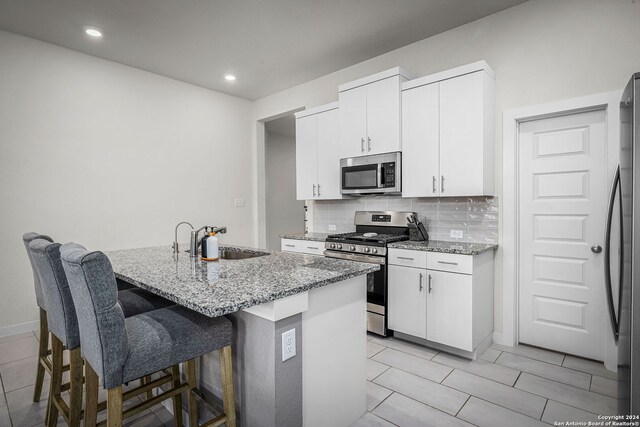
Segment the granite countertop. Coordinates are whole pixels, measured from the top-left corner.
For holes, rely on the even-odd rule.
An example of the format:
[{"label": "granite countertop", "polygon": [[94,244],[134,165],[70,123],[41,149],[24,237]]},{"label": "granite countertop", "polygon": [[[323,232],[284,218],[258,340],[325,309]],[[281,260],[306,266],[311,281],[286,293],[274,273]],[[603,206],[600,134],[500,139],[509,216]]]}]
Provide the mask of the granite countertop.
[{"label": "granite countertop", "polygon": [[405,241],[388,244],[389,248],[403,249],[424,251],[450,253],[465,255],[477,255],[487,251],[496,249],[499,245],[495,244],[469,243],[460,242],[438,241],[429,240],[431,241]]},{"label": "granite countertop", "polygon": [[319,241],[324,242],[329,235],[335,233],[326,233],[311,232],[307,233],[293,233],[280,235],[281,238],[287,239],[300,240],[315,241]]},{"label": "granite countertop", "polygon": [[170,246],[151,247],[107,252],[117,278],[148,290],[174,302],[211,317],[215,317],[310,290],[379,270],[379,265],[286,252],[270,252],[237,246],[223,245],[221,249],[244,252],[266,254],[255,258],[212,261],[192,260],[188,252],[184,252],[174,255]]}]

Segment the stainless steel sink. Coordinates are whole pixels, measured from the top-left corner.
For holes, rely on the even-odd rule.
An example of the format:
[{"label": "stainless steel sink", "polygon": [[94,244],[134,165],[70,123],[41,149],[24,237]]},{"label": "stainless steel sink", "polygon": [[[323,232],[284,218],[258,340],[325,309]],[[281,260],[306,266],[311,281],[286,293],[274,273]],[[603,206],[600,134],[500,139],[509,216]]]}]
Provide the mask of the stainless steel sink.
[{"label": "stainless steel sink", "polygon": [[235,250],[221,249],[219,252],[219,258],[226,260],[237,260],[253,258],[267,255],[270,253],[264,252],[243,252]]}]

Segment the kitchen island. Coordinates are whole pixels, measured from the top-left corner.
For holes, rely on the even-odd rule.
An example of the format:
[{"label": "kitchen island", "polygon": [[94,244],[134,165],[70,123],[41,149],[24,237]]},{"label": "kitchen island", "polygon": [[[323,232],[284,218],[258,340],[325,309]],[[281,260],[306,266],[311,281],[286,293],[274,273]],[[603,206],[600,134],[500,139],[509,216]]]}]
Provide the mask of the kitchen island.
[{"label": "kitchen island", "polygon": [[[366,274],[378,270],[377,265],[297,254],[261,251],[250,248],[228,246],[220,249],[226,258],[211,263],[192,258],[185,252],[173,254],[170,246],[107,252],[117,278],[157,294],[174,302],[211,317],[226,315],[234,325],[234,369],[235,391],[239,422],[242,426],[349,426],[366,412],[366,377],[364,361],[366,357]],[[203,358],[201,366],[200,387],[216,396],[220,396],[217,354],[210,354]],[[283,342],[282,334],[293,330],[294,342]],[[296,356],[283,361],[283,354],[295,349]]]}]

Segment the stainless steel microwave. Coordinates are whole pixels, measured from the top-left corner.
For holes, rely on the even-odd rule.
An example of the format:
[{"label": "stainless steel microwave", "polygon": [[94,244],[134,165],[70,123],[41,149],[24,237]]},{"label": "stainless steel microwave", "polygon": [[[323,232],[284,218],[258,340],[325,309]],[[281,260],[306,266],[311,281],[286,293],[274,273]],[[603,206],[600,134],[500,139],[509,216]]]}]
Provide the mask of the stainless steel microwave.
[{"label": "stainless steel microwave", "polygon": [[348,195],[385,194],[397,194],[401,193],[401,152],[393,152],[382,154],[340,159],[341,185],[341,193]]}]

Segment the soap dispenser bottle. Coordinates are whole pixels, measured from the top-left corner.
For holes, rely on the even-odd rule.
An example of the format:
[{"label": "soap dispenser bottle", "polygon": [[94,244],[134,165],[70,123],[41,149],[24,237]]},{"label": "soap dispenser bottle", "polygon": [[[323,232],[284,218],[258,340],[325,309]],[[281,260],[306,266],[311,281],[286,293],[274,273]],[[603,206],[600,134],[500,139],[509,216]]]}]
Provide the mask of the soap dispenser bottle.
[{"label": "soap dispenser bottle", "polygon": [[201,252],[203,261],[218,261],[219,257],[218,239],[215,232],[211,231],[212,229],[208,229],[211,230],[202,238],[201,245]]}]

